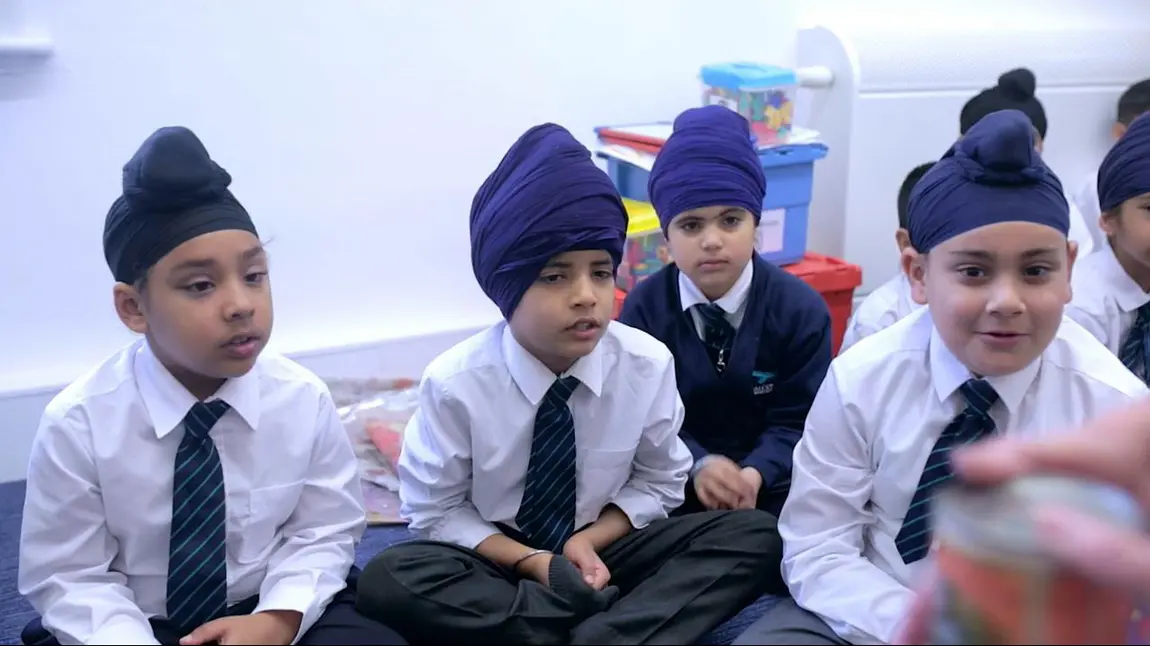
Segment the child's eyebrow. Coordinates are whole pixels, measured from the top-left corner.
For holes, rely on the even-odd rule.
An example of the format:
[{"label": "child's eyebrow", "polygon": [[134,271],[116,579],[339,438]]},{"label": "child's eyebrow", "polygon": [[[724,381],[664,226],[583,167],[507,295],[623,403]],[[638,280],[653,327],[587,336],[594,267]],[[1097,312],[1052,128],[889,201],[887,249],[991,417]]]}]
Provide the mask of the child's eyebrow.
[{"label": "child's eyebrow", "polygon": [[1055,247],[1036,247],[1028,250],[1022,253],[1021,257],[1025,259],[1049,255],[1058,254],[1059,248]]},{"label": "child's eyebrow", "polygon": [[213,267],[219,264],[216,260],[209,258],[202,258],[198,259],[190,259],[182,262],[175,266],[172,271],[179,271],[189,269],[204,269]]},{"label": "child's eyebrow", "polygon": [[[216,259],[210,258],[197,258],[184,261],[172,269],[176,271],[191,269],[205,269],[217,266],[220,264]],[[265,254],[265,250],[262,245],[258,245],[243,251],[239,258],[244,261],[249,261]]]},{"label": "child's eyebrow", "polygon": [[[996,255],[984,250],[952,250],[949,255],[974,260],[991,260]],[[1048,247],[1038,247],[1026,250],[1020,256],[1024,259],[1031,259],[1037,257],[1056,254],[1059,251],[1057,247],[1046,246]]]},{"label": "child's eyebrow", "polygon": [[994,256],[989,252],[981,250],[952,250],[948,254],[955,257],[976,260],[988,260]]}]

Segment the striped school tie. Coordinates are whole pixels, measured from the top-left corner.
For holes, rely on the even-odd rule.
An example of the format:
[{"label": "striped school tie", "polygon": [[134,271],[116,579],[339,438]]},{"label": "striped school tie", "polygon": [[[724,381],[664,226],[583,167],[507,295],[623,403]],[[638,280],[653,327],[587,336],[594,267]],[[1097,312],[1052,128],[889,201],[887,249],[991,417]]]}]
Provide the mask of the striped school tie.
[{"label": "striped school tie", "polygon": [[555,380],[543,399],[536,414],[533,438],[522,501],[515,522],[532,547],[559,553],[574,531],[576,498],[576,451],[575,432],[572,414],[567,402],[579,382],[574,376]]},{"label": "striped school tie", "polygon": [[184,419],[185,434],[177,453],[173,486],[172,519],[167,588],[167,618],[186,633],[224,614],[227,604],[226,525],[224,478],[219,455],[208,432],[230,408],[226,402],[217,400],[208,403],[196,402]]},{"label": "striped school tie", "polygon": [[1147,382],[1147,354],[1150,350],[1150,307],[1150,302],[1138,308],[1135,321],[1128,331],[1120,350],[1119,357],[1123,364],[1143,382]]},{"label": "striped school tie", "polygon": [[935,487],[952,478],[949,460],[950,450],[954,447],[974,442],[990,435],[995,431],[995,424],[988,414],[989,408],[1000,398],[992,386],[982,379],[970,379],[959,388],[966,401],[964,409],[944,429],[927,460],[922,476],[895,542],[905,563],[909,564],[924,558],[929,552],[931,541],[930,500]]},{"label": "striped school tie", "polygon": [[722,374],[728,362],[736,331],[727,318],[725,311],[719,306],[713,303],[707,303],[694,306],[702,318],[704,323],[703,343],[717,373]]}]

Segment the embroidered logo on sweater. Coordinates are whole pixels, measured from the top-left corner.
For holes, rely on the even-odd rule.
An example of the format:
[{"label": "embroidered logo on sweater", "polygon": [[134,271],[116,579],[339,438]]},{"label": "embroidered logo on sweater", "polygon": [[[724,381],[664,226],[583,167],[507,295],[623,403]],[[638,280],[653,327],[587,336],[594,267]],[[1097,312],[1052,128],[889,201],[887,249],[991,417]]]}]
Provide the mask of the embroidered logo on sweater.
[{"label": "embroidered logo on sweater", "polygon": [[773,391],[774,385],[775,373],[753,370],[751,375],[755,385],[753,387],[753,395],[763,395],[768,394]]}]

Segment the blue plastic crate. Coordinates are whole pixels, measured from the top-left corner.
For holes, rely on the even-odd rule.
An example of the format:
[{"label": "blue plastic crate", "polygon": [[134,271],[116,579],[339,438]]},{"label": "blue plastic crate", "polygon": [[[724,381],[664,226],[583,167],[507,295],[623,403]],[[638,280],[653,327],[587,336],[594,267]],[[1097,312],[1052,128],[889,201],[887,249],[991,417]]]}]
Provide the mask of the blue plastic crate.
[{"label": "blue plastic crate", "polygon": [[[825,157],[828,152],[826,145],[819,143],[805,143],[768,148],[758,152],[768,186],[763,206],[765,214],[764,225],[760,230],[760,236],[770,242],[770,248],[763,251],[762,256],[778,265],[785,265],[801,261],[806,251],[809,208],[812,193],[814,162]],[[650,201],[647,189],[649,172],[633,165],[608,157],[607,168],[610,177],[623,197],[641,201]],[[773,230],[772,226],[782,226],[782,231]]]}]

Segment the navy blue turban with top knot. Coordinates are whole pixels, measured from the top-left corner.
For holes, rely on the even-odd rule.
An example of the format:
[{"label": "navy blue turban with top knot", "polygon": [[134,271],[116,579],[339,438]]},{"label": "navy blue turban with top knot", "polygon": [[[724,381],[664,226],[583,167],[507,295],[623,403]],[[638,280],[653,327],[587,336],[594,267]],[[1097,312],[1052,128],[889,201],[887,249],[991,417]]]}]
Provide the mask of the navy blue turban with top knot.
[{"label": "navy blue turban with top knot", "polygon": [[1003,222],[1030,222],[1050,226],[1065,235],[1069,232],[1069,208],[1060,182],[1035,149],[1035,137],[1030,119],[1022,111],[1002,110],[983,117],[919,180],[912,192],[908,204],[912,246],[920,253],[927,253],[940,243],[980,227]]},{"label": "navy blue turban with top knot", "polygon": [[749,124],[743,116],[723,106],[711,105],[683,111],[675,120],[672,133],[657,154],[648,182],[648,194],[665,233],[675,216],[690,210],[713,206],[742,207],[753,215],[756,223],[760,220],[766,189],[766,182],[761,162],[751,138]]},{"label": "navy blue turban with top knot", "polygon": [[514,143],[474,197],[470,215],[471,257],[474,274],[483,291],[499,308],[505,318],[509,319],[525,293],[553,257],[565,252],[584,250],[606,250],[617,266],[622,258],[628,220],[621,198],[606,173],[595,165],[588,150],[561,126],[548,123],[531,128]]},{"label": "navy blue turban with top knot", "polygon": [[243,230],[258,236],[251,218],[229,190],[231,176],[211,159],[205,147],[192,131],[183,127],[164,127],[151,134],[122,169],[122,195],[115,200],[106,217],[103,239],[105,257],[115,281],[132,284],[141,279],[151,267],[181,244],[198,236],[221,230]]}]

